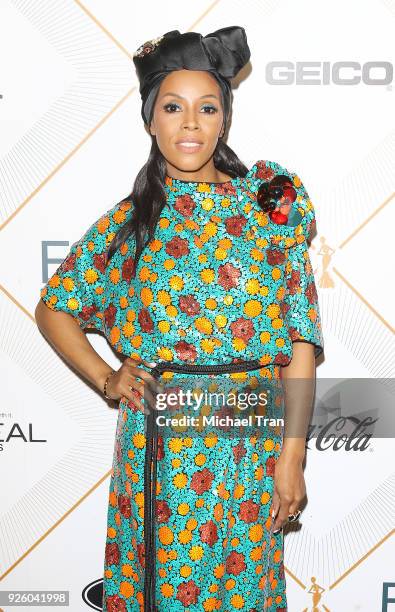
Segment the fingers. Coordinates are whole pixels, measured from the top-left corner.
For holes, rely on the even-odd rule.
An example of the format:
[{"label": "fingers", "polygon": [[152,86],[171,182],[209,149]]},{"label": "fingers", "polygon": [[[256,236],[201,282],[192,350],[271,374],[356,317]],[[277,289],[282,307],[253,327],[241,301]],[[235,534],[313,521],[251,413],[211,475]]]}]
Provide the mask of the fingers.
[{"label": "fingers", "polygon": [[137,360],[129,357],[125,359],[125,362],[129,362],[132,365],[137,365],[140,363],[145,363],[143,364],[149,367],[154,367],[158,364],[157,363],[153,361],[151,362],[146,360],[142,358],[139,359],[141,360]]},{"label": "fingers", "polygon": [[124,361],[124,365],[128,367],[130,371],[140,378],[142,378],[154,386],[156,385],[156,379],[153,375],[142,368],[139,368],[139,365],[142,363],[148,367],[153,367],[157,364],[153,361],[146,361],[145,359],[141,359],[139,362],[129,357]]},{"label": "fingers", "polygon": [[[127,398],[135,403],[139,410],[147,414],[147,402],[155,410],[155,394],[161,389],[161,385],[151,373],[138,366],[142,363],[149,367],[153,367],[157,364],[143,359],[138,360],[127,357],[124,361],[123,366],[127,371],[127,376],[122,385],[122,391]],[[144,402],[140,401],[144,397]]]},{"label": "fingers", "polygon": [[288,523],[288,519],[289,515],[294,514],[298,511],[300,503],[299,501],[289,496],[283,495],[281,499],[276,489],[275,490],[273,496],[272,504],[270,510],[270,515],[273,520],[273,534],[277,533]]},{"label": "fingers", "polygon": [[147,403],[152,406],[152,400],[150,394],[146,390],[144,384],[132,378],[127,381],[122,388],[123,396],[133,403],[142,413],[148,414],[147,407]]},{"label": "fingers", "polygon": [[138,408],[138,409],[148,415],[147,405],[153,409],[155,409],[155,402],[153,394],[152,394],[144,381],[140,381],[132,376],[127,379],[122,388],[122,391],[125,397],[132,401]]},{"label": "fingers", "polygon": [[280,506],[280,500],[279,495],[276,488],[274,490],[271,507],[270,508],[270,515],[273,519],[277,516]]},{"label": "fingers", "polygon": [[130,380],[128,383],[128,390],[124,392],[128,397],[139,410],[145,414],[148,414],[147,403],[152,406],[151,400],[148,392],[144,389],[144,385],[136,380]]},{"label": "fingers", "polygon": [[280,531],[288,520],[288,514],[289,502],[288,502],[284,500],[280,502],[279,510],[278,510],[273,526],[273,533],[276,533]]},{"label": "fingers", "polygon": [[158,364],[154,361],[150,362],[146,360],[142,359],[142,361],[146,366],[150,367],[154,367]]},{"label": "fingers", "polygon": [[133,376],[143,379],[147,383],[148,383],[153,393],[157,392],[158,382],[154,376],[149,372],[143,369],[138,367],[139,363],[143,362],[149,367],[155,367],[149,364],[155,364],[155,362],[149,362],[145,360],[142,360],[139,362],[130,358],[127,358],[126,365]]}]

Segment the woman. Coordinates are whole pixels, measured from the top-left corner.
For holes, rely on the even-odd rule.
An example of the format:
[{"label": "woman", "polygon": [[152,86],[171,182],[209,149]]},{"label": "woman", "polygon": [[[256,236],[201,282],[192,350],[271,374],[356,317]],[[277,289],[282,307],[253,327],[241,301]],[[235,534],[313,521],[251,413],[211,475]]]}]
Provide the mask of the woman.
[{"label": "woman", "polygon": [[[323,350],[320,316],[307,241],[315,219],[314,208],[299,177],[276,162],[258,160],[249,170],[223,140],[229,122],[231,103],[230,81],[249,60],[250,54],[243,28],[233,26],[208,34],[170,32],[141,46],[134,55],[142,100],[142,116],[153,141],[149,158],[136,177],[132,193],[97,220],[77,243],[42,290],[35,320],[60,353],[108,398],[120,402],[109,498],[104,580],[103,610],[121,611],[282,610],[287,608],[283,558],[283,525],[298,518],[305,488],[302,468],[310,393],[290,394],[285,404],[286,418],[298,427],[284,438],[282,429],[255,428],[246,435],[215,427],[212,431],[187,428],[180,437],[173,427],[160,428],[153,414],[159,391],[194,387],[198,380],[207,388],[255,389],[293,380],[314,380],[316,358]],[[116,372],[95,352],[82,331],[87,328],[101,329],[114,349],[126,357]]]}]

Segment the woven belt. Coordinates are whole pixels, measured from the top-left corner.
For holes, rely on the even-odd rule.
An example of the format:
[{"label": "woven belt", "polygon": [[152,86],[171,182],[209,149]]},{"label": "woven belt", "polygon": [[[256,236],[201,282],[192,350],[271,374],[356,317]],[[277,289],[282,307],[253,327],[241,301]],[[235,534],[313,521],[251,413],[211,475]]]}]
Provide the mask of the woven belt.
[{"label": "woven belt", "polygon": [[[145,554],[144,593],[144,612],[158,612],[155,603],[156,556],[155,543],[156,495],[157,467],[158,435],[155,411],[150,409],[147,416],[146,433],[146,445],[144,471],[144,532]],[[161,362],[151,369],[151,374],[156,378],[166,371],[195,374],[222,373],[237,372],[258,369],[263,367],[258,359],[242,361],[212,365],[179,363],[175,362]]]}]

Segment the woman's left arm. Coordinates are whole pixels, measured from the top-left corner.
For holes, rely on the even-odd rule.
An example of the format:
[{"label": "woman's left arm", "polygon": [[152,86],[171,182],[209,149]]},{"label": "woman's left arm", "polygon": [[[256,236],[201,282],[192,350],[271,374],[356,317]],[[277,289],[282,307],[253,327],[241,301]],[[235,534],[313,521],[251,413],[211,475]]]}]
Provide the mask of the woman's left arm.
[{"label": "woman's left arm", "polygon": [[284,321],[289,333],[289,338],[292,343],[292,354],[290,362],[280,368],[280,373],[284,403],[284,432],[282,449],[275,464],[273,501],[270,510],[274,512],[275,520],[273,526],[275,531],[281,528],[288,520],[288,515],[297,511],[306,493],[302,466],[305,455],[305,444],[313,406],[316,371],[315,361],[323,352],[324,342],[318,296],[312,263],[309,254],[309,244],[316,224],[315,209],[305,186],[298,175],[280,166],[277,171],[290,177],[297,198],[293,201],[293,215],[291,227],[294,223],[294,237],[296,241],[285,249],[286,257],[284,276],[284,295],[281,306]]},{"label": "woman's left arm", "polygon": [[288,365],[281,367],[281,375],[284,398],[284,432],[282,450],[275,464],[274,491],[270,514],[275,518],[273,528],[274,532],[280,529],[288,522],[288,515],[297,512],[305,496],[306,490],[302,465],[305,455],[305,443],[312,411],[315,383],[315,363],[314,344],[304,341],[294,341],[292,358]]}]

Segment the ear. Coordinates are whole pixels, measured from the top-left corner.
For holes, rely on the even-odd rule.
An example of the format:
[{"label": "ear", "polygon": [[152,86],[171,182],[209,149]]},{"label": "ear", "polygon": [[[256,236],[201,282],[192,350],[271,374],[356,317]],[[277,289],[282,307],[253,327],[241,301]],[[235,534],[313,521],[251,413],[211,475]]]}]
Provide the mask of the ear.
[{"label": "ear", "polygon": [[156,134],[155,125],[154,127],[154,123],[152,120],[149,128],[149,130],[151,135],[155,136]]}]

